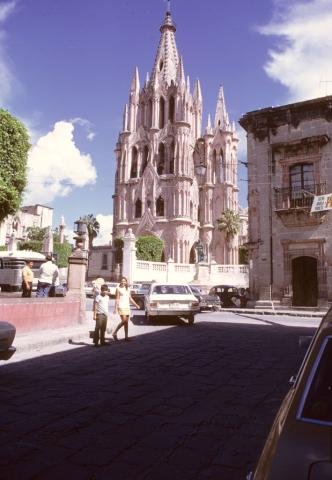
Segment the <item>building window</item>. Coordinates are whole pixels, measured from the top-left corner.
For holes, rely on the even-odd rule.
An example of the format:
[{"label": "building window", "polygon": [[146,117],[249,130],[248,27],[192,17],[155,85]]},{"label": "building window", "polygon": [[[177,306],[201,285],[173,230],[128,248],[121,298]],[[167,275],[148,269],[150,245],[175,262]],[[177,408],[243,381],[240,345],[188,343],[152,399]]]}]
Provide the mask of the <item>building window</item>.
[{"label": "building window", "polygon": [[142,160],[141,169],[140,175],[142,176],[147,165],[148,161],[149,150],[147,146],[145,146],[143,152]]},{"label": "building window", "polygon": [[159,106],[159,129],[161,129],[164,127],[165,123],[165,101],[163,97],[160,97]]},{"label": "building window", "polygon": [[164,215],[164,200],[160,195],[156,201],[156,216],[163,217]]},{"label": "building window", "polygon": [[291,198],[292,206],[296,206],[296,202],[302,202],[304,196],[306,192],[315,193],[314,168],[313,163],[305,163],[292,166],[289,171],[290,185],[290,194]]},{"label": "building window", "polygon": [[138,148],[134,147],[132,149],[132,160],[131,165],[130,178],[137,178],[137,170],[138,154],[137,149]]},{"label": "building window", "polygon": [[170,155],[169,168],[169,172],[170,174],[174,174],[174,164],[175,148],[174,141],[173,141],[170,148]]},{"label": "building window", "polygon": [[164,173],[165,167],[165,147],[163,143],[162,142],[159,146],[158,153],[158,162],[157,173],[160,175]]},{"label": "building window", "polygon": [[108,257],[107,253],[103,253],[102,255],[102,259],[101,270],[107,270],[108,268]]},{"label": "building window", "polygon": [[169,120],[172,124],[174,123],[175,111],[175,101],[173,96],[171,96],[169,100],[169,109],[168,114]]},{"label": "building window", "polygon": [[142,215],[142,203],[140,199],[137,199],[135,203],[135,218],[140,218]]}]

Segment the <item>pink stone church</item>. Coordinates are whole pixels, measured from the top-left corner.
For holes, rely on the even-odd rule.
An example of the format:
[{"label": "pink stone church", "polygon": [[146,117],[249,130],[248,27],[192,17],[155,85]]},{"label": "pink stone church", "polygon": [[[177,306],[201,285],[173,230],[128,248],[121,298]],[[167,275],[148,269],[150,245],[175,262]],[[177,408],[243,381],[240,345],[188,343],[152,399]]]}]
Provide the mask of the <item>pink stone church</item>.
[{"label": "pink stone church", "polygon": [[196,263],[197,257],[195,245],[198,239],[203,246],[204,260],[208,262],[214,261],[220,264],[238,264],[238,237],[226,243],[225,235],[216,228],[217,220],[226,208],[238,212],[237,160],[238,138],[234,122],[230,122],[225,105],[223,87],[219,91],[213,125],[209,114],[205,129],[202,134],[202,121],[203,99],[199,80],[196,81],[192,92],[189,77],[185,77],[184,62],[178,51],[175,38],[176,31],[170,12],[167,12],[163,23],[160,28],[161,36],[152,71],[141,87],[138,71],[136,67],[130,86],[129,101],[124,110],[123,125],[116,146],[116,171],[114,201],[114,226],[113,237],[123,237],[130,228],[136,236],[153,235],[163,240],[165,260],[172,259],[178,263]]}]

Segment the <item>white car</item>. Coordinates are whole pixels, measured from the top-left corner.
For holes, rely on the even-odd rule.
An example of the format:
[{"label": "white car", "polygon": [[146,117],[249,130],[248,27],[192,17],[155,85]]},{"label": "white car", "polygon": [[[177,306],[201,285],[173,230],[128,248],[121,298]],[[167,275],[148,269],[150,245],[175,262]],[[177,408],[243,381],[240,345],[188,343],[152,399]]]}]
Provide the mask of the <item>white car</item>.
[{"label": "white car", "polygon": [[119,283],[111,282],[105,282],[106,286],[107,285],[110,296],[115,297],[116,289],[119,285]]},{"label": "white car", "polygon": [[16,330],[15,326],[8,322],[0,321],[0,360],[7,360],[11,358],[11,356],[15,353],[16,349],[12,345],[14,338],[15,338]]},{"label": "white car", "polygon": [[145,307],[145,316],[147,321],[150,321],[152,318],[160,316],[171,316],[187,318],[190,326],[194,323],[194,315],[200,311],[199,302],[192,292],[189,286],[185,284],[177,284],[155,283],[151,285],[149,294],[146,296]]}]

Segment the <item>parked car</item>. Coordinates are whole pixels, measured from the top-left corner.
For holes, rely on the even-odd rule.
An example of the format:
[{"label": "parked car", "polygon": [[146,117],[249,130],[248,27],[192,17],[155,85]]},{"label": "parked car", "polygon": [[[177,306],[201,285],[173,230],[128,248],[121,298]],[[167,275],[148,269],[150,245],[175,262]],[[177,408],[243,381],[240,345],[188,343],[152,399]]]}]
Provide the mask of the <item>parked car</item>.
[{"label": "parked car", "polygon": [[151,284],[143,283],[145,284],[141,284],[140,287],[136,293],[131,293],[131,295],[134,300],[140,307],[140,309],[144,310],[145,308],[145,301],[146,295],[150,294],[149,293]]},{"label": "parked car", "polygon": [[200,289],[196,286],[190,285],[190,288],[195,297],[197,298],[199,302],[200,310],[212,310],[217,311],[221,309],[221,302],[219,296],[210,294],[206,294],[202,293]]},{"label": "parked car", "polygon": [[85,285],[85,295],[88,297],[92,298],[94,295],[94,287],[92,283],[93,282],[86,282]]},{"label": "parked car", "polygon": [[129,289],[130,288],[131,295],[136,294],[140,288],[141,286],[141,284],[132,284],[134,285],[130,285]]},{"label": "parked car", "polygon": [[152,318],[160,316],[171,316],[187,318],[190,326],[194,323],[194,315],[199,312],[199,302],[190,289],[189,285],[185,284],[167,284],[155,283],[151,285],[149,294],[146,296],[145,307],[145,315],[148,322]]},{"label": "parked car", "polygon": [[55,287],[55,296],[58,296],[65,297],[67,293],[67,283],[63,283],[56,286]]},{"label": "parked car", "polygon": [[293,383],[280,408],[267,439],[255,472],[248,474],[247,479],[258,480],[300,479],[315,480],[330,480],[332,476],[332,334],[332,308],[323,319],[310,344],[297,376],[291,379]]},{"label": "parked car", "polygon": [[211,288],[209,292],[210,295],[217,295],[220,299],[222,308],[235,308],[241,306],[241,296],[237,288],[238,287],[227,285],[218,285]]},{"label": "parked car", "polygon": [[15,337],[16,331],[15,326],[8,322],[0,321],[0,360],[9,360],[15,352],[16,348],[12,346]]},{"label": "parked car", "polygon": [[119,283],[113,282],[105,282],[106,286],[107,285],[109,293],[111,297],[115,297],[116,291],[116,289],[119,285]]}]

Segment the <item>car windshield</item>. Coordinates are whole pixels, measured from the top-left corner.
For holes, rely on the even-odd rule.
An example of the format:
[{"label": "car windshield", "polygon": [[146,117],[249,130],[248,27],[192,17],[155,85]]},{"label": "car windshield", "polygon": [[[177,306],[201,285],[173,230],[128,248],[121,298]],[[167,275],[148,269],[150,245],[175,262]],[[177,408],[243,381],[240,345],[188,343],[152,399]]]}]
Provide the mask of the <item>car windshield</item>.
[{"label": "car windshield", "polygon": [[190,294],[190,292],[189,287],[188,287],[184,285],[156,285],[153,289],[153,293],[160,294]]},{"label": "car windshield", "polygon": [[193,293],[195,293],[199,294],[200,292],[198,288],[196,287],[192,287],[191,285],[191,289]]}]

